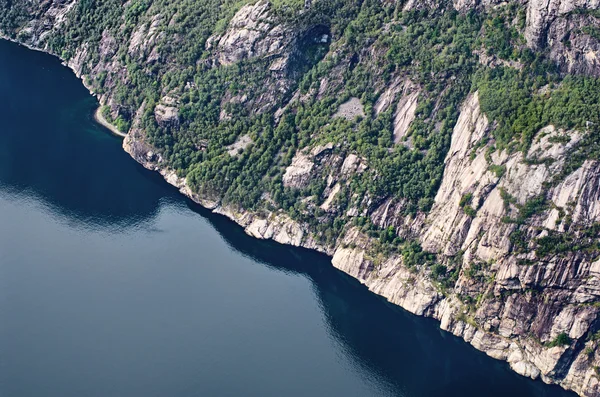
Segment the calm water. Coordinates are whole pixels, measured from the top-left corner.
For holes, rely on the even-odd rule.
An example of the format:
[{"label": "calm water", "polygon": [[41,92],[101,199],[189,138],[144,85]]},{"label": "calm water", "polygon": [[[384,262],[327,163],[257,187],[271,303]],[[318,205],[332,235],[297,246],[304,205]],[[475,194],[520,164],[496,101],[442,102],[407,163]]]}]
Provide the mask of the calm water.
[{"label": "calm water", "polygon": [[503,363],[495,361],[439,329],[436,322],[411,315],[384,302],[356,282],[332,268],[324,256],[249,238],[239,227],[192,204],[154,174],[141,168],[121,150],[121,142],[94,123],[91,115],[96,104],[75,77],[55,59],[0,40],[0,308],[0,396],[14,397],[37,396],[81,397],[86,396],[171,396],[571,396],[560,389],[517,376]]}]

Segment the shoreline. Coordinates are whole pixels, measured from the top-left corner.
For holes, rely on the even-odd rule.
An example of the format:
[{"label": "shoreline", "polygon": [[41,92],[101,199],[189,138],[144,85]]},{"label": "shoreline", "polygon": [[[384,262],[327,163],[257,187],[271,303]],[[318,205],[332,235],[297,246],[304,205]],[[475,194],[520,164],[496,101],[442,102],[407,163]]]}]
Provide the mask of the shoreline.
[{"label": "shoreline", "polygon": [[101,110],[103,106],[98,106],[98,107],[95,111],[93,117],[96,122],[111,132],[111,134],[119,137],[124,138],[128,135],[127,134],[120,131],[113,125],[107,121],[103,115]]},{"label": "shoreline", "polygon": [[[62,60],[59,56],[48,51],[42,48],[40,48],[24,43],[12,38],[5,35],[0,32],[0,40],[6,40],[8,41],[24,47],[30,50],[39,52],[51,55],[57,57],[61,61],[62,65],[68,68],[75,73],[76,77],[83,82],[85,87],[89,92],[94,97],[98,98],[96,94],[88,87],[86,85],[82,78],[76,74],[72,67],[66,62]],[[123,133],[105,119],[101,112],[102,104],[100,104],[94,112],[93,117],[96,122],[105,128],[108,129],[111,134],[119,137],[124,138],[127,136],[127,133]]]},{"label": "shoreline", "polygon": [[[339,255],[337,263],[334,259],[338,247],[327,247],[319,244],[317,238],[304,229],[304,225],[296,223],[279,210],[266,215],[250,211],[241,211],[221,203],[219,199],[212,199],[198,195],[191,190],[184,179],[179,177],[173,170],[150,161],[144,156],[136,156],[130,145],[143,142],[136,135],[134,128],[130,129],[131,134],[122,133],[102,116],[101,105],[94,111],[94,119],[112,134],[124,138],[123,147],[132,159],[151,171],[158,172],[166,182],[174,186],[184,195],[197,204],[214,213],[224,216],[244,229],[245,233],[257,239],[271,240],[284,245],[300,247],[323,253],[329,257],[334,268],[356,279],[373,293],[382,297],[391,304],[401,307],[408,312],[421,317],[428,317],[436,320],[440,329],[458,337],[468,344],[492,358],[507,363],[516,374],[548,384],[553,384],[581,395],[581,390],[563,379],[540,374],[539,365],[532,357],[541,355],[541,347],[530,341],[507,339],[491,333],[460,320],[454,316],[453,308],[460,307],[460,303],[454,297],[440,296],[425,275],[420,275],[411,285],[412,293],[403,298],[395,296],[392,291],[370,280],[365,280],[341,262],[353,261],[355,255]],[[0,39],[6,39],[29,49],[54,55],[80,79],[92,96],[97,96],[69,64],[61,60],[60,57],[45,50],[27,45],[0,35]],[[411,274],[402,269],[397,276],[407,280],[411,279]],[[357,254],[342,252],[349,250],[341,249],[340,254]]]}]

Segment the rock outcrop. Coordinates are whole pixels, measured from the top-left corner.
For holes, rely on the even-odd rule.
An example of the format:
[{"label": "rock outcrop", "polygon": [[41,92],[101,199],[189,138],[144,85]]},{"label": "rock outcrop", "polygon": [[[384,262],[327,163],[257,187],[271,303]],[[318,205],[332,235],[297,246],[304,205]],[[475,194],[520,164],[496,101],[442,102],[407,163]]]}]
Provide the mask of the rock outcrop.
[{"label": "rock outcrop", "polygon": [[[51,31],[61,26],[67,20],[67,15],[77,4],[79,0],[52,0],[48,1],[40,0],[34,0],[27,3],[27,11],[32,14],[38,14],[38,18],[33,18],[28,22],[26,26],[19,30],[18,37],[19,41],[26,41],[30,45],[38,48]],[[39,12],[41,7],[44,12]]]},{"label": "rock outcrop", "polygon": [[[319,243],[319,237],[311,233],[309,227],[296,222],[280,211],[262,214],[236,210],[197,196],[191,192],[184,180],[167,171],[161,171],[169,181],[198,202],[244,226],[248,234],[260,238],[268,238],[286,244],[316,249],[332,255],[332,265],[363,282],[369,289],[415,314],[433,317],[441,321],[441,328],[461,337],[494,358],[505,360],[521,375],[563,385],[585,396],[600,396],[600,384],[594,368],[600,364],[594,341],[586,339],[598,330],[600,287],[600,260],[593,260],[583,252],[570,252],[563,256],[537,257],[535,253],[515,251],[511,234],[519,228],[528,236],[542,236],[545,230],[566,230],[580,224],[588,225],[600,221],[600,163],[588,161],[546,194],[554,205],[537,215],[533,223],[522,226],[505,222],[506,217],[515,216],[515,207],[506,204],[504,195],[514,195],[522,205],[543,191],[544,182],[563,165],[570,148],[582,137],[576,131],[562,131],[550,126],[542,130],[524,159],[522,154],[494,153],[491,165],[486,160],[486,147],[477,144],[489,134],[492,127],[479,108],[478,94],[474,92],[463,104],[446,161],[446,171],[432,211],[424,220],[415,219],[409,224],[426,248],[449,258],[458,257],[459,274],[454,294],[443,293],[428,272],[415,272],[404,266],[402,255],[383,256],[371,250],[374,242],[357,228],[349,228],[332,249]],[[310,153],[298,153],[283,178],[288,186],[304,186],[322,162],[339,164],[341,176],[362,170],[360,158],[351,154],[342,161],[336,160],[332,144],[314,148]],[[149,168],[157,168],[146,153],[136,155],[135,141],[126,138],[124,147]],[[393,216],[393,201],[383,205],[374,215],[383,222]],[[322,208],[328,209],[341,188],[339,181],[330,189]],[[465,194],[473,195],[470,204],[476,212],[475,216],[465,213],[461,200]],[[562,333],[571,341],[565,346],[551,344]],[[566,211],[571,226],[557,221],[559,211]],[[505,171],[501,176],[489,169],[490,165],[505,166]],[[533,162],[544,158],[552,158],[552,162]],[[560,136],[570,139],[552,139]]]},{"label": "rock outcrop", "polygon": [[[596,12],[600,7],[600,1],[596,0],[513,0],[513,2],[526,7],[526,21],[524,35],[528,46],[535,50],[542,50],[549,49],[552,59],[556,60],[564,72],[574,73],[600,75],[600,63],[598,59],[600,55],[600,37],[596,33],[600,27],[600,20]],[[483,8],[490,9],[504,3],[498,0],[453,0],[454,9],[464,12],[476,8]],[[419,3],[408,0],[405,7],[413,9],[427,5],[430,8],[436,8],[440,4],[436,2]]]},{"label": "rock outcrop", "polygon": [[344,118],[349,121],[353,120],[357,117],[365,117],[363,106],[359,98],[354,97],[343,103],[339,106],[338,110],[332,117],[334,118],[339,117]]},{"label": "rock outcrop", "polygon": [[160,103],[156,105],[154,110],[155,118],[158,124],[162,126],[168,126],[175,127],[179,125],[179,117],[178,112],[177,103],[176,99],[169,96],[167,96],[162,99]]},{"label": "rock outcrop", "polygon": [[394,114],[394,143],[398,143],[402,141],[407,134],[411,124],[415,118],[415,112],[417,107],[419,95],[419,91],[415,89],[410,81],[407,81],[404,86],[403,95],[398,102],[396,110]]},{"label": "rock outcrop", "polygon": [[[540,131],[539,137],[524,159],[521,154],[507,155],[500,152],[492,156],[493,164],[488,164],[485,153],[487,148],[476,145],[489,134],[490,124],[481,112],[476,92],[466,100],[455,128],[443,178],[433,209],[422,224],[420,238],[424,248],[451,257],[458,257],[461,269],[453,298],[440,294],[430,279],[405,270],[400,256],[385,258],[377,267],[369,256],[369,244],[364,236],[356,237],[356,232],[348,232],[334,256],[334,265],[359,279],[374,291],[414,313],[433,316],[441,321],[441,327],[463,338],[493,357],[507,360],[515,371],[525,376],[556,382],[587,396],[597,396],[600,392],[597,376],[592,368],[600,363],[594,349],[587,349],[587,358],[582,357],[582,349],[587,337],[597,331],[599,280],[594,259],[583,252],[570,252],[562,256],[538,257],[532,252],[519,253],[511,236],[518,228],[527,236],[543,236],[545,229],[573,229],[578,225],[592,225],[598,222],[598,163],[589,161],[546,194],[553,204],[526,227],[504,222],[507,217],[516,216],[514,208],[507,206],[504,195],[514,196],[522,204],[542,193],[544,184],[563,165],[570,148],[582,137],[574,131],[559,131],[550,126]],[[572,341],[568,346],[552,346],[551,342],[562,332]],[[466,213],[462,201],[468,193],[475,215]],[[557,221],[559,212],[565,210],[570,226]],[[491,171],[490,165],[506,167],[503,176]],[[469,297],[476,305],[466,304],[457,296]],[[552,158],[553,162],[531,161],[540,157]],[[566,135],[569,139],[551,139]]]},{"label": "rock outcrop", "polygon": [[599,38],[585,28],[598,29],[600,22],[591,12],[600,8],[600,2],[596,0],[529,0],[527,10],[527,24],[525,30],[525,37],[529,46],[536,49],[549,47],[553,58],[559,62],[563,69],[571,73],[600,74],[600,66],[597,57],[600,46]]},{"label": "rock outcrop", "polygon": [[268,1],[262,0],[256,3],[243,6],[232,19],[225,34],[219,38],[214,36],[208,40],[209,46],[216,42],[216,50],[219,54],[218,59],[222,65],[230,65],[244,59],[266,56],[280,56],[280,62],[284,61],[287,56],[283,54],[284,49],[294,40],[294,35],[281,25],[277,24],[269,11],[271,6]]}]

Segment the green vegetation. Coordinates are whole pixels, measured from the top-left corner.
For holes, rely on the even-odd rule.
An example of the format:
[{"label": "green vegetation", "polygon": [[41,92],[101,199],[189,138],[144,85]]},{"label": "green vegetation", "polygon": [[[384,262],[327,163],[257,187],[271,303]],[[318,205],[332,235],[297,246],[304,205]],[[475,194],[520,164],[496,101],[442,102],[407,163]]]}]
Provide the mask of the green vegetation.
[{"label": "green vegetation", "polygon": [[[475,86],[479,91],[482,110],[492,119],[498,121],[498,126],[494,131],[498,149],[508,148],[526,151],[531,144],[534,136],[543,126],[552,125],[558,128],[586,130],[591,128],[595,129],[600,119],[600,81],[596,78],[577,76],[568,76],[559,82],[558,76],[552,73],[552,66],[540,62],[538,65],[532,64],[521,71],[505,67],[481,70],[475,76]],[[545,94],[541,88],[547,85],[553,86],[552,95]]]},{"label": "green vegetation", "polygon": [[459,205],[464,211],[468,216],[472,218],[476,216],[477,211],[476,210],[471,204],[472,204],[473,195],[472,193],[468,193],[464,195],[463,195],[460,200]]},{"label": "green vegetation", "polygon": [[592,358],[595,352],[595,350],[591,347],[586,347],[584,351],[584,354],[589,357],[587,358]]},{"label": "green vegetation", "polygon": [[506,171],[506,167],[503,165],[497,165],[493,164],[488,167],[489,171],[495,174],[497,178],[502,178]]},{"label": "green vegetation", "polygon": [[[16,34],[18,29],[23,27],[29,18],[27,10],[26,3],[24,2],[8,0],[4,0],[3,2],[0,2],[0,31],[1,31],[11,38],[16,38]],[[28,38],[22,35],[22,38]]]},{"label": "green vegetation", "polygon": [[[327,244],[334,244],[350,221],[349,209],[364,215],[390,198],[402,204],[401,213],[410,217],[431,209],[442,178],[444,163],[462,102],[469,93],[478,90],[482,110],[496,128],[471,151],[487,147],[488,170],[503,179],[507,167],[489,162],[493,150],[527,151],[539,129],[550,124],[566,130],[577,129],[585,133],[580,143],[570,151],[567,164],[551,184],[557,183],[588,159],[600,159],[600,79],[592,77],[561,75],[545,53],[527,50],[523,36],[525,12],[515,3],[486,11],[460,13],[450,8],[404,11],[402,2],[333,0],[314,2],[308,11],[301,0],[278,0],[271,2],[271,23],[285,27],[287,35],[296,37],[288,69],[272,72],[272,57],[256,57],[225,65],[219,64],[215,38],[225,33],[236,11],[255,0],[130,0],[80,0],[59,28],[43,39],[50,50],[68,60],[82,60],[82,71],[97,94],[110,94],[111,102],[102,112],[120,131],[126,131],[136,122],[167,165],[187,180],[191,190],[238,207],[259,211],[279,208],[306,225]],[[355,153],[369,166],[365,171],[348,176],[327,212],[321,208],[332,166],[315,161],[315,177],[299,188],[283,187],[283,174],[298,151],[309,153],[314,146],[332,143],[331,155],[341,159]],[[430,266],[433,278],[449,286],[459,273],[451,264],[436,264],[435,255],[423,251],[418,243],[400,239],[394,226],[379,230],[367,216],[352,221],[381,244],[381,251],[400,252],[407,266]],[[415,118],[402,142],[394,144],[394,113],[397,100],[378,114],[374,108],[383,92],[394,83],[409,81],[419,95]],[[0,29],[13,37],[33,17],[26,1],[0,2]],[[517,208],[518,215],[503,220],[520,225],[549,207],[545,194],[551,186],[545,186],[544,192],[522,205],[503,191],[506,208]],[[573,247],[594,248],[584,238],[551,234],[537,241],[538,255],[550,255]],[[340,105],[354,96],[360,100],[366,116],[350,120],[332,117]],[[169,103],[177,108],[176,122],[157,122],[155,107]],[[475,217],[480,205],[470,192],[461,198],[460,206],[469,217]],[[227,147],[246,135],[252,139],[252,145],[232,156]],[[527,243],[518,228],[510,237],[517,250],[526,251]],[[310,34],[326,34],[332,41],[322,42]],[[490,68],[481,57],[498,61]],[[552,139],[567,142],[568,133]],[[585,33],[595,37],[593,28],[584,28]],[[21,39],[33,32],[22,30]]]},{"label": "green vegetation", "polygon": [[571,339],[566,333],[562,332],[563,333],[558,334],[554,340],[549,343],[548,342],[548,347],[563,346],[570,345],[572,341],[571,340]]},{"label": "green vegetation", "polygon": [[567,233],[563,233],[551,231],[545,236],[536,240],[537,245],[536,252],[538,256],[543,257],[551,255],[561,255],[570,252],[586,252],[596,256],[600,253],[600,243],[597,238],[600,234],[600,224],[596,223],[591,226],[583,228],[577,227]]},{"label": "green vegetation", "polygon": [[600,30],[598,27],[592,26],[586,26],[582,28],[582,30],[583,32],[593,37],[598,40],[600,40]]},{"label": "green vegetation", "polygon": [[[527,51],[524,47],[524,39],[519,33],[519,29],[523,29],[525,22],[525,14],[523,9],[517,10],[517,5],[513,2],[512,4],[494,9],[483,25],[483,34],[479,40],[487,55],[493,55],[503,59],[517,61],[524,56],[523,51]],[[518,17],[518,25],[514,25],[509,22]]]},{"label": "green vegetation", "polygon": [[472,203],[473,195],[472,193],[465,193],[461,198],[459,202],[459,206],[463,208],[466,206],[471,204]]},{"label": "green vegetation", "polygon": [[546,191],[530,199],[523,204],[519,204],[516,199],[503,189],[500,192],[506,209],[509,210],[512,204],[518,211],[517,218],[512,218],[507,216],[503,218],[503,222],[508,223],[515,223],[520,225],[525,223],[533,216],[542,212],[548,208],[548,204],[546,196]]},{"label": "green vegetation", "polygon": [[466,272],[466,276],[470,278],[470,279],[479,280],[482,278],[482,272],[484,267],[482,263],[478,262],[475,262],[470,265]]},{"label": "green vegetation", "polygon": [[403,260],[404,265],[408,267],[412,267],[425,264],[430,265],[434,262],[436,258],[434,254],[424,251],[419,243],[414,241],[405,245],[401,252]]},{"label": "green vegetation", "polygon": [[518,253],[525,252],[528,246],[528,242],[527,237],[524,232],[520,229],[516,229],[510,234],[509,238],[514,250]]}]

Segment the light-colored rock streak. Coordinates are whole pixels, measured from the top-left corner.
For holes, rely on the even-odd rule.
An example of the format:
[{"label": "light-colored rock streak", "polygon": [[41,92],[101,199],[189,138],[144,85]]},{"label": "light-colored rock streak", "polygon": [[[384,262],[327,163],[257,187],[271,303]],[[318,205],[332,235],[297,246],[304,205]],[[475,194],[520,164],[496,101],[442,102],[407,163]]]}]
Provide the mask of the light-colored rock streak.
[{"label": "light-colored rock streak", "polygon": [[[221,38],[209,38],[208,43],[212,43],[218,40],[217,48],[219,55],[219,62],[223,65],[229,65],[241,60],[260,56],[278,54],[294,37],[281,25],[277,25],[269,12],[271,6],[269,2],[261,0],[256,3],[243,6],[236,14],[230,22],[227,30]],[[283,69],[283,64],[277,67]]]},{"label": "light-colored rock streak", "polygon": [[477,203],[483,189],[495,180],[494,176],[488,172],[488,165],[482,152],[473,160],[469,158],[475,144],[481,140],[487,131],[489,123],[486,116],[482,114],[479,105],[478,93],[469,95],[463,106],[452,136],[451,146],[445,161],[446,165],[441,185],[435,197],[435,203],[428,217],[429,226],[423,236],[422,241],[424,249],[435,252],[441,251],[448,255],[455,254],[460,248],[470,225],[471,220],[459,205],[462,196],[470,192],[473,196],[472,203]]},{"label": "light-colored rock streak", "polygon": [[418,103],[419,91],[404,95],[401,99],[398,104],[394,117],[394,143],[398,143],[401,142],[408,132],[409,128],[415,117],[415,113]]}]

